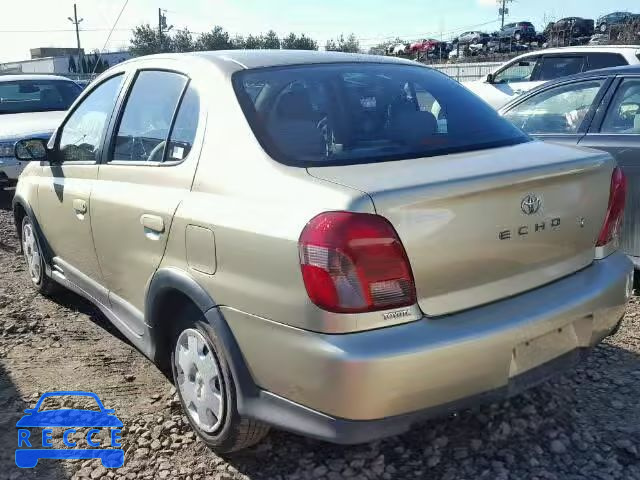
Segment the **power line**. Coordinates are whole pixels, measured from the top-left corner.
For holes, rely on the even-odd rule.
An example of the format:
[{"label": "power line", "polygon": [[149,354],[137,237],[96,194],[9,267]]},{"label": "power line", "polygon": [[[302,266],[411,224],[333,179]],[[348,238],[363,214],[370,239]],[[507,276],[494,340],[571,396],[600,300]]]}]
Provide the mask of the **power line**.
[{"label": "power line", "polygon": [[[72,32],[77,31],[74,29],[42,29],[38,30],[0,30],[0,33],[6,33],[10,34],[17,33],[55,33]],[[110,28],[83,28],[82,31],[85,32],[95,32],[110,31]],[[117,29],[114,31],[129,31],[133,30],[133,26],[132,28],[123,28]]]}]

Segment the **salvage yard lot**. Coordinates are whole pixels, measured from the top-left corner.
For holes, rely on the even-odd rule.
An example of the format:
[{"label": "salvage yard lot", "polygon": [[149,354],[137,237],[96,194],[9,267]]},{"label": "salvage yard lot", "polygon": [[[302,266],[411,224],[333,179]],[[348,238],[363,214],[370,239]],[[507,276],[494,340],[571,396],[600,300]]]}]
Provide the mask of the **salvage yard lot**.
[{"label": "salvage yard lot", "polygon": [[[345,447],[331,445],[281,432],[272,432],[265,441],[250,450],[222,458],[210,452],[188,427],[170,382],[125,340],[92,305],[71,293],[59,295],[55,301],[38,295],[32,289],[21,257],[10,210],[10,196],[0,193],[0,412],[0,478],[19,479],[121,478],[132,479],[178,478],[183,479],[378,479],[407,478],[452,479],[616,479],[640,479],[640,302],[634,297],[620,331],[601,345],[576,370],[501,404],[482,407],[420,425],[407,434],[366,445]],[[96,461],[41,461],[34,470],[17,470],[13,458],[18,439],[15,424],[26,408],[31,408],[41,393],[54,390],[83,390],[96,392],[107,408],[113,408],[124,424],[122,435],[125,458],[124,468],[107,471]]]}]

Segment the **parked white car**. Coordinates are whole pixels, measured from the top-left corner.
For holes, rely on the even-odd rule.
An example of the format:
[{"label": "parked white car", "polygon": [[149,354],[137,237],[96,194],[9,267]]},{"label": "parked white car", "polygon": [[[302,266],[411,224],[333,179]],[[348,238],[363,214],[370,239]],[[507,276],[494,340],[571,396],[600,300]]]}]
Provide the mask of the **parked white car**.
[{"label": "parked white car", "polygon": [[609,67],[640,64],[640,46],[583,46],[556,48],[527,53],[508,62],[482,80],[463,83],[467,88],[478,95],[493,107],[499,109],[515,97],[551,80],[585,71]]},{"label": "parked white car", "polygon": [[14,146],[16,141],[26,138],[37,138],[48,139],[64,117],[66,111],[82,90],[75,82],[63,77],[47,75],[2,75],[0,79],[0,190],[15,185],[26,164],[17,160],[14,155]]}]

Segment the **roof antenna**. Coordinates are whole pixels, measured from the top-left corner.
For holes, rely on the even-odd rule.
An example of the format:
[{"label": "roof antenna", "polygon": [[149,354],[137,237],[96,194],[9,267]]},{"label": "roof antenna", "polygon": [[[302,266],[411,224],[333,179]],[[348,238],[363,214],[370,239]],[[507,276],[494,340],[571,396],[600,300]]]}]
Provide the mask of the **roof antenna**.
[{"label": "roof antenna", "polygon": [[93,68],[92,75],[94,74],[97,67],[100,61],[103,52],[106,48],[112,34],[127,5],[129,0],[125,0],[125,1],[112,27],[109,33],[104,45],[100,51],[100,54]]}]

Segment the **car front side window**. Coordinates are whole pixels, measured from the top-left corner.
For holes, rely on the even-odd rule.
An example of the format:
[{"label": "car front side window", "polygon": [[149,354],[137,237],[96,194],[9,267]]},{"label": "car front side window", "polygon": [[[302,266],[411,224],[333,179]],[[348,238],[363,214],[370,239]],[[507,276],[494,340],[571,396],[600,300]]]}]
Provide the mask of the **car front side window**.
[{"label": "car front side window", "polygon": [[174,115],[188,79],[183,75],[171,72],[152,70],[144,70],[139,72],[129,95],[116,132],[111,161],[144,162],[159,162],[163,161],[165,149]]},{"label": "car front side window", "polygon": [[539,57],[528,57],[520,60],[508,66],[504,69],[496,74],[494,79],[494,83],[499,84],[505,84],[521,82],[530,82]]},{"label": "car front side window", "polygon": [[122,83],[123,75],[118,75],[107,80],[91,91],[67,119],[60,133],[58,148],[60,162],[97,162],[103,137],[111,114]]},{"label": "car front side window", "polygon": [[526,132],[532,134],[576,134],[606,80],[600,79],[559,86],[542,92],[529,98],[506,113],[505,117]]}]

